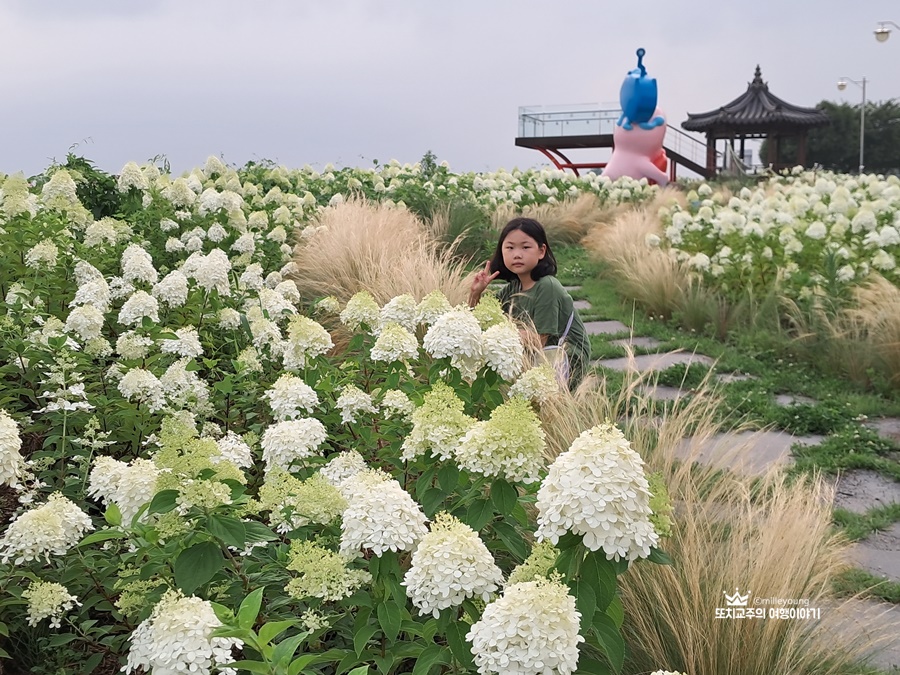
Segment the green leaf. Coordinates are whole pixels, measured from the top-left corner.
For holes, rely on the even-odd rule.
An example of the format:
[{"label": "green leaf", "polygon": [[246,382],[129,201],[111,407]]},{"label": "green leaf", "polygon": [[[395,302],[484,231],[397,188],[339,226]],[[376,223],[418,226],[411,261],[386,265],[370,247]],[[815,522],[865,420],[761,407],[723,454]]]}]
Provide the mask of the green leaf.
[{"label": "green leaf", "polygon": [[55,647],[64,645],[70,643],[78,638],[77,634],[67,633],[52,635],[48,637],[48,645]]},{"label": "green leaf", "polygon": [[93,672],[100,663],[105,655],[103,652],[97,652],[87,658],[81,668],[80,672],[84,675],[88,675]]},{"label": "green leaf", "polygon": [[437,664],[449,664],[448,652],[447,648],[432,644],[424,649],[416,661],[415,665],[412,672],[413,675],[427,675],[431,668]]},{"label": "green leaf", "polygon": [[613,672],[608,665],[595,659],[587,658],[582,654],[580,654],[578,662],[578,670],[576,671],[578,674],[593,675],[612,675]]},{"label": "green leaf", "polygon": [[400,607],[394,601],[387,601],[377,605],[377,614],[379,623],[388,641],[392,643],[396,640],[399,633],[403,617]]},{"label": "green leaf", "polygon": [[525,560],[528,555],[528,547],[521,534],[513,527],[507,523],[501,521],[493,524],[492,527],[498,536],[508,549],[520,562]]},{"label": "green leaf", "polygon": [[282,620],[280,621],[268,622],[261,627],[258,634],[260,642],[264,644],[271,642],[276,637],[292,626],[296,625],[296,621],[292,620]]},{"label": "green leaf", "polygon": [[470,646],[465,637],[472,625],[463,621],[455,621],[449,625],[446,634],[447,642],[455,659],[461,663],[466,670],[474,670],[474,664]]},{"label": "green leaf", "polygon": [[673,561],[670,556],[660,549],[656,548],[652,548],[650,554],[647,559],[651,562],[664,565],[673,565]]},{"label": "green leaf", "polygon": [[272,672],[271,667],[267,664],[262,662],[256,661],[243,660],[224,665],[227,667],[234,668],[241,670],[248,671],[252,673],[258,673],[262,675],[268,675]]},{"label": "green leaf", "polygon": [[85,546],[105,541],[124,538],[127,536],[124,532],[106,529],[91,534],[87,536],[79,542],[78,546]]},{"label": "green leaf", "polygon": [[606,613],[613,621],[616,626],[620,629],[624,621],[624,609],[620,597],[617,595],[606,609]]},{"label": "green leaf", "polygon": [[290,662],[299,646],[309,637],[310,631],[305,631],[294,636],[287,638],[276,645],[272,653],[271,659],[276,666],[281,665],[286,668]]},{"label": "green leaf", "polygon": [[236,616],[238,626],[243,629],[248,629],[252,628],[255,622],[261,606],[265,587],[260,587],[245,597],[240,606]]},{"label": "green leaf", "polygon": [[440,506],[444,499],[445,495],[444,491],[439,488],[431,488],[425,492],[421,499],[422,508],[425,514],[429,519],[433,517],[435,513]]},{"label": "green leaf", "polygon": [[217,544],[208,541],[196,544],[181,552],[174,562],[174,574],[175,582],[184,593],[190,595],[198,588],[212,579],[215,575],[225,565],[225,560],[221,550]]},{"label": "green leaf", "polygon": [[457,466],[452,462],[447,462],[438,472],[437,476],[439,484],[444,491],[445,492],[452,492],[458,485],[460,472]]},{"label": "green leaf", "polygon": [[355,650],[357,656],[360,656],[371,638],[377,632],[378,628],[375,624],[368,624],[355,631],[353,639],[354,650]]},{"label": "green leaf", "polygon": [[485,379],[481,378],[477,378],[473,384],[471,392],[472,401],[478,402],[482,399],[487,383]]},{"label": "green leaf", "polygon": [[104,514],[105,521],[110,525],[116,527],[122,525],[122,515],[120,509],[115,503],[110,503]]},{"label": "green leaf", "polygon": [[576,607],[581,614],[581,632],[584,632],[586,628],[592,624],[593,619],[597,606],[596,594],[594,589],[591,584],[584,581],[580,581],[575,584],[574,590],[576,601]]},{"label": "green leaf", "polygon": [[604,611],[617,595],[617,580],[615,568],[616,563],[608,560],[601,551],[589,552],[582,563],[581,571],[582,577],[592,585],[596,593],[597,601],[597,609]]},{"label": "green leaf", "polygon": [[556,548],[561,551],[566,551],[574,548],[582,542],[582,536],[571,532],[568,532],[561,537],[560,537],[556,545]]},{"label": "green leaf", "polygon": [[518,491],[504,479],[496,479],[491,486],[491,499],[498,512],[503,516],[509,515],[512,511],[516,504],[518,499]]},{"label": "green leaf", "polygon": [[421,501],[426,491],[431,488],[435,476],[437,472],[437,468],[433,465],[422,473],[416,482],[416,488],[415,486],[417,500]]},{"label": "green leaf", "polygon": [[175,508],[178,495],[178,490],[161,490],[156,493],[150,503],[148,510],[148,514],[161,513],[167,513]]},{"label": "green leaf", "polygon": [[493,516],[493,508],[490,501],[482,499],[476,499],[469,507],[465,520],[466,524],[477,532],[484,528],[486,524],[490,521]]},{"label": "green leaf", "polygon": [[243,523],[245,531],[245,543],[255,543],[268,541],[272,541],[278,538],[276,534],[272,530],[260,523],[253,521]]},{"label": "green leaf", "polygon": [[617,673],[621,672],[624,661],[625,645],[624,640],[618,628],[613,621],[606,613],[599,612],[594,615],[593,625],[592,625],[597,637],[599,645],[603,650],[613,670]]},{"label": "green leaf", "polygon": [[355,668],[346,675],[368,675],[369,671],[369,665],[363,665]]},{"label": "green leaf", "polygon": [[246,542],[246,531],[245,524],[239,519],[231,516],[215,515],[211,515],[207,520],[206,526],[208,531],[227,545],[237,548],[243,548]]}]

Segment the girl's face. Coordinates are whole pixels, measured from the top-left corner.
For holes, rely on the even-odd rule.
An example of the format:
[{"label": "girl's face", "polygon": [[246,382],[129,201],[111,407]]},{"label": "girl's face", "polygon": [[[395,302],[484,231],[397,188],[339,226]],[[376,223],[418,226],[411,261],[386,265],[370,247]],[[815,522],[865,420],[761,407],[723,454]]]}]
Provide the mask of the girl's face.
[{"label": "girl's face", "polygon": [[530,277],[530,273],[544,257],[546,253],[546,246],[538,244],[536,240],[521,230],[512,230],[505,238],[502,245],[502,254],[504,263],[508,269],[521,278],[525,276]]}]

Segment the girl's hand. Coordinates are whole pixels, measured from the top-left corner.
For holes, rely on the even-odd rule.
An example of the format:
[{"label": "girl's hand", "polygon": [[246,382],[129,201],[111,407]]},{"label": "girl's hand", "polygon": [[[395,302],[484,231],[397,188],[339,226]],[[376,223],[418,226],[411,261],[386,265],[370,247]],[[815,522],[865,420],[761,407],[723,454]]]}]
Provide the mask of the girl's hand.
[{"label": "girl's hand", "polygon": [[499,270],[492,274],[490,271],[490,260],[486,261],[484,269],[477,272],[472,281],[471,290],[472,294],[480,296],[491,282],[499,275]]}]

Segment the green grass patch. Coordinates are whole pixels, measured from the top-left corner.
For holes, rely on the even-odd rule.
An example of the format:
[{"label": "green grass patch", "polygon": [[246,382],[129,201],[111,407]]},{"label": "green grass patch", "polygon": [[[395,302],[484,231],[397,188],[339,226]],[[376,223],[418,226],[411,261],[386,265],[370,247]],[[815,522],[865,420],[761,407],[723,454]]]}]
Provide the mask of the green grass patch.
[{"label": "green grass patch", "polygon": [[789,471],[796,472],[814,472],[818,470],[832,474],[851,469],[871,469],[900,482],[900,464],[891,455],[897,451],[896,445],[869,429],[857,424],[850,424],[830,435],[817,445],[806,446],[796,445],[791,449],[796,461]]},{"label": "green grass patch", "polygon": [[864,570],[855,568],[847,570],[835,578],[832,582],[832,589],[839,596],[846,597],[861,596],[896,604],[900,602],[900,583],[878,577]]},{"label": "green grass patch", "polygon": [[850,540],[857,541],[864,539],[875,532],[885,530],[900,520],[900,504],[895,503],[880,507],[876,507],[863,514],[856,513],[840,508],[834,510],[833,519],[835,523]]}]

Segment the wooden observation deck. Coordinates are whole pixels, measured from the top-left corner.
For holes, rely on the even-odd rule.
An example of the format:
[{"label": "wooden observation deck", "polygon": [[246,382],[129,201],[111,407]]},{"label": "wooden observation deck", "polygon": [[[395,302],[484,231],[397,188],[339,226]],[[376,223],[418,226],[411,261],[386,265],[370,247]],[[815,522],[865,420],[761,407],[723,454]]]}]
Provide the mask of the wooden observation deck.
[{"label": "wooden observation deck", "polygon": [[[564,150],[591,148],[613,148],[613,129],[622,112],[621,108],[594,104],[586,105],[519,107],[518,135],[515,140],[516,146],[534,149],[542,153],[560,170],[570,169],[578,176],[580,169],[603,169],[607,162],[573,162],[565,155]],[[707,164],[707,144],[668,124],[663,148],[669,160],[669,180],[675,180],[677,164],[682,166],[704,177],[711,177]]]}]

